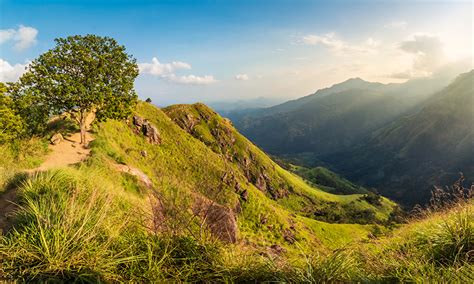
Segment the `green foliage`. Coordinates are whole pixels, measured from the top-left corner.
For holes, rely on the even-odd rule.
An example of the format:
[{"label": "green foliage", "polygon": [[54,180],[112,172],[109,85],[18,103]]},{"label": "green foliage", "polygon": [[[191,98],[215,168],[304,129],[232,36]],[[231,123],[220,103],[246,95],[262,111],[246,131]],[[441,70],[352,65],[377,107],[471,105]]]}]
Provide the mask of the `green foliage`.
[{"label": "green foliage", "polygon": [[0,145],[5,143],[11,141],[16,138],[20,135],[23,129],[23,124],[20,116],[16,112],[14,108],[14,104],[12,99],[7,93],[7,88],[4,84],[0,82]]},{"label": "green foliage", "polygon": [[48,114],[59,114],[65,112],[69,112],[83,129],[85,125],[88,114],[94,112],[98,120],[103,120],[110,118],[123,118],[128,116],[137,99],[133,86],[134,81],[138,74],[138,68],[135,60],[125,52],[125,47],[121,46],[113,38],[91,35],[84,36],[73,36],[56,39],[56,47],[41,55],[31,63],[27,71],[21,78],[15,89],[16,96],[20,98],[36,108],[45,108]]},{"label": "green foliage", "polygon": [[24,169],[32,168],[38,166],[47,152],[47,145],[46,141],[36,138],[25,140],[19,138],[6,144],[0,145],[0,192],[4,191],[5,185],[9,183],[10,179],[14,178],[17,173]]}]

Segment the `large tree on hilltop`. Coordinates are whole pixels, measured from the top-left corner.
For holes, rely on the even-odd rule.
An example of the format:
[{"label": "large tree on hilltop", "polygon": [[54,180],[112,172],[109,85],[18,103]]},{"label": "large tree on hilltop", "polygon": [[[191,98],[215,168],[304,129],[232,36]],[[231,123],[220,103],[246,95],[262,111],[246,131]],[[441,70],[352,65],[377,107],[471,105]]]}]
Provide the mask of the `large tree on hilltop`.
[{"label": "large tree on hilltop", "polygon": [[86,121],[90,113],[95,113],[95,118],[100,121],[109,118],[119,119],[128,116],[136,102],[137,98],[134,88],[134,81],[138,74],[138,67],[134,58],[126,53],[124,46],[120,45],[112,38],[93,35],[77,36],[56,39],[56,46],[52,49],[41,55],[31,63],[27,71],[20,79],[15,92],[17,96],[25,95],[34,97],[36,101],[43,105],[51,115],[67,112],[75,119],[81,129],[81,144],[85,144]]}]

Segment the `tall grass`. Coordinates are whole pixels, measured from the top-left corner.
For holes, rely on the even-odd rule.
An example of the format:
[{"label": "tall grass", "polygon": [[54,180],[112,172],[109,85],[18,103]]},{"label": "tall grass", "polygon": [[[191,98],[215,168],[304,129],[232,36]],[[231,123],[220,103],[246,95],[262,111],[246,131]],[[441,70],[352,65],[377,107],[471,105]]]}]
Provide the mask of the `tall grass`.
[{"label": "tall grass", "polygon": [[125,226],[126,220],[117,221],[109,217],[113,215],[110,198],[99,190],[86,186],[76,177],[63,171],[55,171],[40,174],[24,183],[20,189],[21,202],[15,227],[12,232],[1,238],[0,253],[3,263],[1,267],[2,272],[12,278],[18,278],[26,280],[45,280],[57,278],[66,279],[77,279],[83,281],[106,279],[114,279],[115,269],[119,263],[131,260],[123,256],[124,252],[110,250],[121,229]]}]

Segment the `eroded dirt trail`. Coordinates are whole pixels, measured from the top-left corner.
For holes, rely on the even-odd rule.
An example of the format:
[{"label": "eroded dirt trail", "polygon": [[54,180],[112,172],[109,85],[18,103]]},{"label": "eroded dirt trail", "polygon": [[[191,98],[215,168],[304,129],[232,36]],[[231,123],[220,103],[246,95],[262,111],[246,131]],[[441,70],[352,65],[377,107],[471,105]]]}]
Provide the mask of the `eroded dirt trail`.
[{"label": "eroded dirt trail", "polygon": [[[80,144],[80,133],[76,133],[66,138],[60,143],[57,145],[49,145],[50,153],[46,157],[43,163],[38,167],[34,169],[28,170],[28,172],[33,172],[49,170],[49,169],[63,167],[75,164],[80,162],[84,160],[90,153],[90,149],[81,145]],[[93,138],[88,131],[86,134],[86,140],[88,143],[93,140]]]},{"label": "eroded dirt trail", "polygon": [[[31,175],[40,172],[55,168],[60,168],[79,163],[80,162],[87,158],[90,153],[90,149],[81,145],[80,144],[80,133],[76,133],[64,139],[59,145],[49,145],[48,147],[50,151],[47,155],[43,163],[38,167],[33,169],[23,171]],[[0,195],[0,232],[4,232],[9,229],[10,224],[9,219],[17,207],[16,203],[17,197],[17,188],[9,188],[8,190]],[[93,139],[91,134],[87,131],[86,136],[86,141],[90,143]]]}]

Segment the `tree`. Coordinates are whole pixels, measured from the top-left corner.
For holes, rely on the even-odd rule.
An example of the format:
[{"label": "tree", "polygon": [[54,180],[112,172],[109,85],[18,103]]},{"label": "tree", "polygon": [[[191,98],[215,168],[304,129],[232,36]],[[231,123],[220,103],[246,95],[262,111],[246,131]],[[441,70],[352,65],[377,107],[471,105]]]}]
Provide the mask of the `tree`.
[{"label": "tree", "polygon": [[10,141],[18,137],[22,130],[22,120],[20,116],[16,114],[12,98],[7,94],[7,88],[4,84],[0,82],[0,144]]},{"label": "tree", "polygon": [[77,36],[56,39],[56,47],[41,55],[31,63],[27,71],[20,79],[15,92],[18,96],[30,96],[35,103],[46,107],[49,115],[60,114],[66,112],[78,123],[81,133],[81,144],[86,144],[85,137],[87,119],[91,113],[95,113],[95,118],[100,121],[110,118],[118,119],[128,117],[137,101],[137,96],[134,90],[134,81],[138,74],[138,67],[135,59],[125,52],[125,47],[119,44],[112,38],[93,35]]}]

